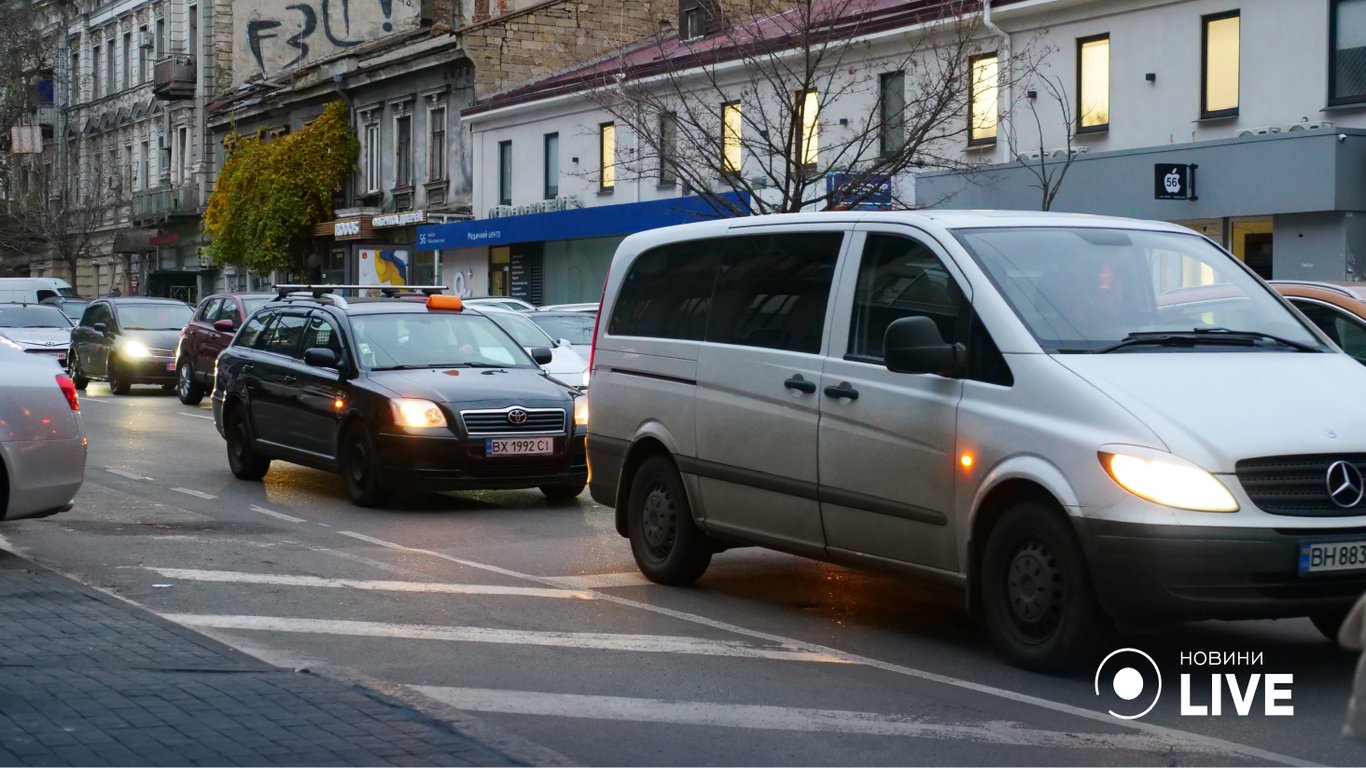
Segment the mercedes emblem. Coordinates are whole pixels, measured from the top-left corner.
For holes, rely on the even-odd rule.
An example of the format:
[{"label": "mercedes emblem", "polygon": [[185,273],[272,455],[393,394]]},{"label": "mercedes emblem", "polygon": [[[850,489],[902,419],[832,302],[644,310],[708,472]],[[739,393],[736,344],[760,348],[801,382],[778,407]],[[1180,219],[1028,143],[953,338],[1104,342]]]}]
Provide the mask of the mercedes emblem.
[{"label": "mercedes emblem", "polygon": [[1330,497],[1335,504],[1343,508],[1352,508],[1357,506],[1366,494],[1366,488],[1361,471],[1353,464],[1344,460],[1339,460],[1330,465],[1326,473],[1326,485]]}]

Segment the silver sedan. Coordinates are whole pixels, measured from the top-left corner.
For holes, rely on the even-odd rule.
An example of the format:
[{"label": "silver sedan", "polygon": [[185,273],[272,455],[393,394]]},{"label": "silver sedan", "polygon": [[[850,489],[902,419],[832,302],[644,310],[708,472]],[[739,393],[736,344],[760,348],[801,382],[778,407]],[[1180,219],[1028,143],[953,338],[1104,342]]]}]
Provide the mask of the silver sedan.
[{"label": "silver sedan", "polygon": [[27,354],[6,338],[0,345],[0,415],[0,521],[43,516],[69,509],[83,481],[87,450],[87,441],[79,411],[79,400],[73,383],[58,364],[47,356]]}]

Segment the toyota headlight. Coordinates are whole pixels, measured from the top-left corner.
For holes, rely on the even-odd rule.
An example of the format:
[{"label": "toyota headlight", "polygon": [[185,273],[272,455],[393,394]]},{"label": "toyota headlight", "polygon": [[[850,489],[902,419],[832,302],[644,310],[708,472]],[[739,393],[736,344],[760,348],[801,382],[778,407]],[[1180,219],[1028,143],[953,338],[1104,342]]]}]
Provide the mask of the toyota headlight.
[{"label": "toyota headlight", "polygon": [[125,356],[131,358],[143,358],[150,357],[150,350],[142,343],[135,340],[129,340],[119,346],[119,351]]},{"label": "toyota headlight", "polygon": [[426,400],[406,398],[394,398],[389,401],[395,424],[402,427],[425,428],[438,428],[447,426],[445,415],[435,403]]},{"label": "toyota headlight", "polygon": [[1102,465],[1114,481],[1133,494],[1163,506],[1205,512],[1234,512],[1238,510],[1238,504],[1226,487],[1210,473],[1190,463],[1173,456],[1162,458],[1146,458],[1125,454],[1100,452],[1098,456]]},{"label": "toyota headlight", "polygon": [[589,412],[588,399],[585,395],[575,398],[574,407],[574,422],[577,427],[587,427],[589,419]]}]

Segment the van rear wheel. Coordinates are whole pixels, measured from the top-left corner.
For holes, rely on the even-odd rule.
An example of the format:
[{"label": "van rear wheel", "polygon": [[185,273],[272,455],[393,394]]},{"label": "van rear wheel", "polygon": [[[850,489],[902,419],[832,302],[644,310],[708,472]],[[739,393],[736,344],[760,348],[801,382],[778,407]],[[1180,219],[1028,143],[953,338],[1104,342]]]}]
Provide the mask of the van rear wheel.
[{"label": "van rear wheel", "polygon": [[700,578],[710,564],[712,552],[707,536],[695,524],[681,478],[671,461],[663,456],[652,456],[640,464],[633,476],[626,517],[629,537],[636,562],[642,573],[653,582],[669,585],[688,585]]},{"label": "van rear wheel", "polygon": [[1095,597],[1081,549],[1068,521],[1052,508],[1035,502],[1017,504],[1004,513],[988,537],[983,555],[980,590],[984,617],[997,646],[1018,666],[1038,672],[1055,672],[1083,668],[1093,663],[1109,624]]}]

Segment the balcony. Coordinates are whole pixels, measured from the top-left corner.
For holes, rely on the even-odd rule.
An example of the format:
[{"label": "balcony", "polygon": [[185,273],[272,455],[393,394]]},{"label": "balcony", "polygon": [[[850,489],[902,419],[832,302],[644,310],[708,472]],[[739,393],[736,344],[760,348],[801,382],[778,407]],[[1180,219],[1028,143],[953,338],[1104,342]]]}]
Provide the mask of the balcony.
[{"label": "balcony", "polygon": [[184,54],[172,54],[155,62],[153,76],[153,91],[157,98],[168,100],[188,99],[194,96],[196,84],[196,64],[194,55]]},{"label": "balcony", "polygon": [[197,216],[200,212],[199,190],[197,185],[185,184],[181,185],[165,185],[152,189],[135,192],[132,201],[132,219],[136,222],[146,222],[159,221],[179,216]]}]

